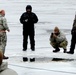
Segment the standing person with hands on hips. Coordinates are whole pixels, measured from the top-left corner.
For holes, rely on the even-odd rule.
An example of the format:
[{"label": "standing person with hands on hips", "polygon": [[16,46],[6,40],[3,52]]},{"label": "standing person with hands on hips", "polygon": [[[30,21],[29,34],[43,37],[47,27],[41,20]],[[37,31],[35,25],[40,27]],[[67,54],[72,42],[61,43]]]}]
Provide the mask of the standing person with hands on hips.
[{"label": "standing person with hands on hips", "polygon": [[7,21],[5,17],[5,12],[6,11],[2,10],[0,12],[0,50],[2,50],[3,54],[3,59],[7,59],[9,58],[4,55],[5,51],[6,44],[7,40],[6,30],[9,32],[10,31],[8,25],[7,26]]},{"label": "standing person with hands on hips", "polygon": [[35,33],[34,24],[38,22],[38,18],[36,14],[32,12],[32,6],[31,5],[27,5],[26,8],[26,12],[23,13],[20,18],[20,23],[23,24],[23,51],[26,51],[27,49],[28,39],[28,35],[30,39],[31,50],[34,51],[35,49],[35,38],[34,40]]}]

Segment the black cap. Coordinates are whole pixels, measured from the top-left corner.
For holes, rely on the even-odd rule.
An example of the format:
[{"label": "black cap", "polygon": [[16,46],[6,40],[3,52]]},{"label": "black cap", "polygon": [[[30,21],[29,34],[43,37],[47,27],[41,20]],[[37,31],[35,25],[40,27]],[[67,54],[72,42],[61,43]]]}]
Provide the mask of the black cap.
[{"label": "black cap", "polygon": [[28,9],[32,10],[32,9],[31,5],[27,5],[26,7],[26,11]]}]

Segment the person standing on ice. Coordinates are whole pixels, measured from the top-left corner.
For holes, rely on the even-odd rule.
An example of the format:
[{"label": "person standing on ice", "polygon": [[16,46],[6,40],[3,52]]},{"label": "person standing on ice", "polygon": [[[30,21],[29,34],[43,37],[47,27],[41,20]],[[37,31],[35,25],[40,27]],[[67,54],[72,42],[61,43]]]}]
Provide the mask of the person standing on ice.
[{"label": "person standing on ice", "polygon": [[10,31],[8,26],[7,23],[5,16],[5,12],[6,11],[2,10],[0,12],[0,49],[2,50],[3,54],[3,59],[7,59],[9,58],[4,55],[5,51],[6,44],[7,40],[6,30],[9,32]]},{"label": "person standing on ice", "polygon": [[0,51],[0,75],[18,75],[15,71],[9,68],[8,67],[8,63],[7,62],[3,62],[3,54],[1,50]]},{"label": "person standing on ice", "polygon": [[26,8],[26,12],[23,13],[20,18],[20,23],[23,24],[23,51],[26,51],[27,49],[28,39],[28,35],[30,39],[31,50],[34,51],[35,49],[35,39],[34,38],[35,34],[34,23],[37,23],[38,22],[38,18],[36,14],[32,12],[32,6],[31,5],[27,5]]},{"label": "person standing on ice", "polygon": [[52,32],[50,38],[50,43],[55,50],[52,51],[55,52],[59,52],[60,51],[59,47],[63,48],[65,50],[62,52],[66,53],[67,48],[67,44],[68,44],[67,40],[65,36],[60,30],[58,27],[55,27],[54,30],[53,34]]},{"label": "person standing on ice", "polygon": [[73,26],[71,32],[72,37],[71,40],[70,51],[66,52],[69,54],[74,54],[74,52],[76,41],[76,14],[75,16],[75,20],[74,18]]}]

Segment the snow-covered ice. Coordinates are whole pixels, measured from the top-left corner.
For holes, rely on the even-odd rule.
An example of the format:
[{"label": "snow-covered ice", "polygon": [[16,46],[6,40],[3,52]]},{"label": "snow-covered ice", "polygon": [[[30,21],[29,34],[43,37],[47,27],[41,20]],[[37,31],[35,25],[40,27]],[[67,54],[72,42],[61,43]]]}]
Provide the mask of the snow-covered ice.
[{"label": "snow-covered ice", "polygon": [[[4,9],[6,12],[6,16],[8,23],[9,29],[10,27],[10,31],[9,33],[7,32],[8,39],[7,43],[6,52],[6,56],[9,56],[9,59],[4,61],[4,62],[7,61],[9,65],[7,66],[10,68],[14,70],[19,74],[17,75],[51,75],[49,74],[54,75],[58,74],[61,75],[75,75],[76,73],[76,61],[62,61],[54,62],[56,61],[51,61],[50,58],[39,59],[35,62],[23,62],[22,57],[22,55],[25,56],[25,54],[38,53],[43,55],[46,56],[46,54],[50,55],[51,57],[53,48],[50,46],[49,42],[49,38],[50,34],[55,26],[57,26],[65,33],[68,40],[68,46],[67,48],[69,51],[71,38],[71,33],[70,33],[72,26],[76,10],[76,0],[0,0],[0,9]],[[33,9],[33,13],[34,11],[37,15],[39,19],[39,21],[36,25],[35,23],[35,30],[36,48],[35,52],[32,52],[30,49],[30,45],[28,42],[28,50],[25,52],[22,51],[22,26],[19,21],[19,19],[21,15],[25,10],[25,8],[27,4],[28,4],[32,5]],[[70,55],[70,57],[73,56],[75,57],[76,53],[76,50],[74,55]],[[62,48],[61,50],[61,54],[63,52]]]}]

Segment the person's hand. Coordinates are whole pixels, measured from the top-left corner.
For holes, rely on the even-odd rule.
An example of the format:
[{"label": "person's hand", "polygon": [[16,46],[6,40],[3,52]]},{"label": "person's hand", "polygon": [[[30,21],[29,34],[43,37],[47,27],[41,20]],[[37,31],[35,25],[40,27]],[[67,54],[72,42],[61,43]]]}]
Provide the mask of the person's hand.
[{"label": "person's hand", "polygon": [[28,19],[26,19],[25,22],[28,22]]},{"label": "person's hand", "polygon": [[10,30],[8,30],[6,31],[10,32]]},{"label": "person's hand", "polygon": [[57,37],[54,33],[53,36],[54,38],[58,38]]}]

